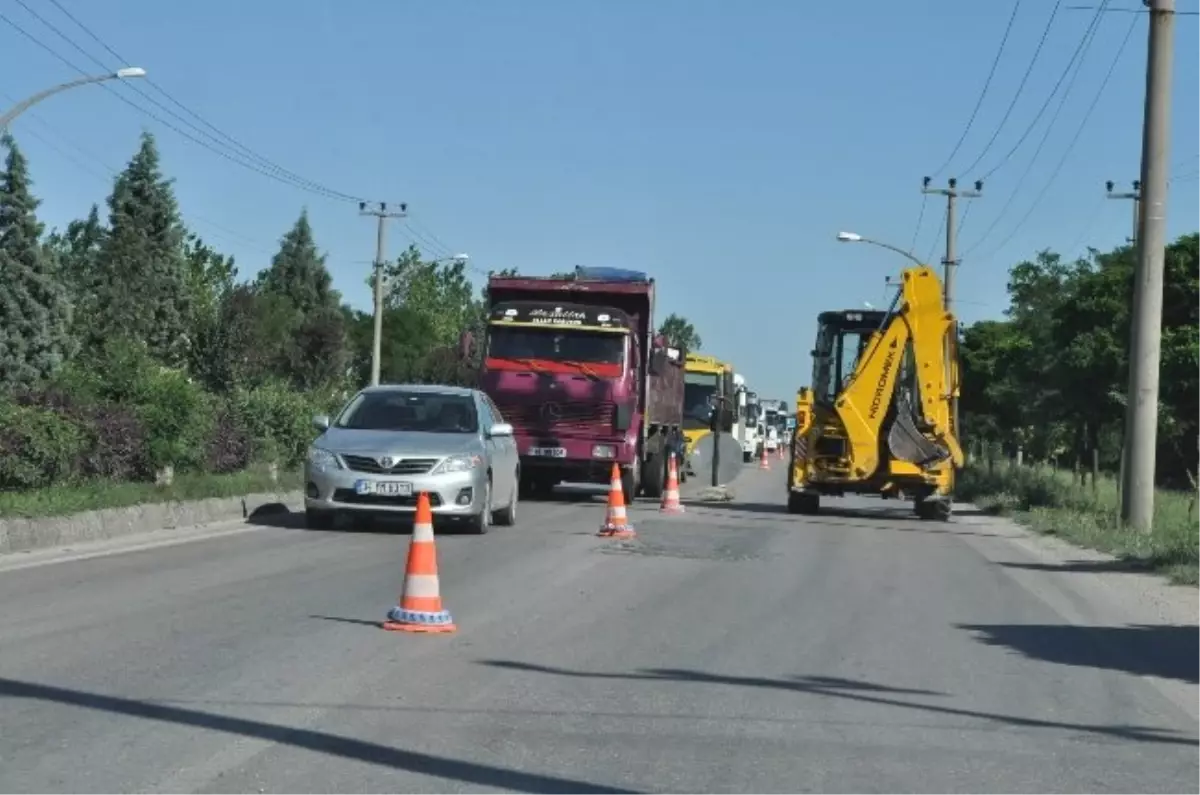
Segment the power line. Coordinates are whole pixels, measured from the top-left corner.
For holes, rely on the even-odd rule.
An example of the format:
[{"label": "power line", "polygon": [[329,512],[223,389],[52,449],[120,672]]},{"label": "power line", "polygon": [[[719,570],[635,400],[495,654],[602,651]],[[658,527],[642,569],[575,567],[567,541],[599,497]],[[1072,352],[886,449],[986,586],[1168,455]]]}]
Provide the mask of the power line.
[{"label": "power line", "polygon": [[[99,86],[124,103],[198,145],[236,164],[279,182],[328,198],[344,201],[359,201],[357,197],[342,193],[282,170],[278,166],[268,167],[255,163],[244,155],[232,154],[202,140],[125,97],[104,84]],[[88,52],[54,25],[31,8],[22,0],[15,0],[36,19],[82,54],[107,71],[111,71],[111,67]],[[0,18],[28,39],[80,74],[87,75],[87,71],[1,13]],[[180,121],[219,146],[227,146],[218,139],[189,122],[140,89],[134,88],[136,92],[149,102]]]},{"label": "power line", "polygon": [[1037,63],[1063,0],[1057,0],[1028,65],[1006,110],[989,139],[975,160],[961,172],[967,176],[975,170],[978,165],[989,152],[1008,121]]},{"label": "power line", "polygon": [[1017,223],[1013,229],[993,251],[992,256],[1003,248],[1017,233],[1036,210],[1046,195],[1081,137],[1107,86],[1126,48],[1140,17],[1134,16],[1103,79],[1062,156],[1055,166],[1045,184],[1026,213]]},{"label": "power line", "polygon": [[1023,185],[1030,175],[1050,137],[1070,95],[1072,89],[1082,70],[1087,53],[1099,29],[1099,17],[1096,17],[1085,33],[1081,46],[1076,52],[1077,58],[1073,57],[1072,70],[1067,84],[1032,156],[999,210],[981,236],[966,250],[966,255],[975,250],[993,233],[1014,203]]},{"label": "power line", "polygon": [[986,97],[992,81],[1004,51],[1021,4],[1021,0],[1017,0],[1014,6],[989,72],[979,96],[960,137],[944,163],[930,176],[935,177],[941,174],[950,164],[960,149],[970,131],[980,109]]},{"label": "power line", "polygon": [[[313,187],[333,197],[358,202],[359,198],[332,189],[296,174],[254,151],[212,124],[178,100],[147,76],[144,80],[173,104],[250,158],[293,181]],[[120,63],[129,62],[75,16],[57,0],[49,0],[59,11]],[[200,129],[157,101],[132,83],[128,87],[153,104],[203,134]],[[103,63],[84,50],[30,9],[23,0],[15,0],[24,8],[93,61],[103,66]]]},{"label": "power line", "polygon": [[[1104,7],[1111,0],[1103,0],[1101,7],[1095,14],[1083,34],[1080,41],[1059,78],[1034,117],[1016,142],[1004,156],[991,168],[983,174],[981,178],[986,180],[1011,159],[1032,132],[1058,93],[1059,89],[1071,74],[1076,62],[1081,59],[1083,54],[1089,46],[1102,17]],[[1064,95],[1070,93],[1069,84]]]},{"label": "power line", "polygon": [[915,226],[911,243],[909,249],[910,255],[915,250],[922,224],[928,201],[928,194],[923,194],[917,222]]}]

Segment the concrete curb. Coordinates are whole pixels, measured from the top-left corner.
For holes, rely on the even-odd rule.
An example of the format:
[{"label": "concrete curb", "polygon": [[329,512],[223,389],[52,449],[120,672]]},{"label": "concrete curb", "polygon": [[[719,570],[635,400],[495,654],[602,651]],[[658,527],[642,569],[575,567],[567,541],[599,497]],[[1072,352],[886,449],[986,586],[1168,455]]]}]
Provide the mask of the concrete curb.
[{"label": "concrete curb", "polygon": [[16,553],[143,534],[249,518],[265,506],[282,503],[293,504],[302,499],[301,491],[258,493],[235,497],[139,504],[122,508],[89,511],[65,516],[37,518],[0,518],[0,554]]}]

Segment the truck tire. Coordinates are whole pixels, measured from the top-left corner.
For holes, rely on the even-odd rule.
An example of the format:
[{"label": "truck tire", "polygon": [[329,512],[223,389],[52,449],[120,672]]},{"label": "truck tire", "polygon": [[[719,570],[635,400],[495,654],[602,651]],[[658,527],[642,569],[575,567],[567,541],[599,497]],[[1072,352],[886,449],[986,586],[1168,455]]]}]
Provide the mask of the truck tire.
[{"label": "truck tire", "polygon": [[631,504],[637,498],[641,483],[641,472],[640,459],[635,457],[634,461],[630,468],[621,472],[621,481],[623,494],[626,504]]},{"label": "truck tire", "polygon": [[644,496],[654,499],[661,498],[665,490],[666,479],[667,475],[665,455],[660,451],[649,453],[645,460],[642,471],[642,492]]}]

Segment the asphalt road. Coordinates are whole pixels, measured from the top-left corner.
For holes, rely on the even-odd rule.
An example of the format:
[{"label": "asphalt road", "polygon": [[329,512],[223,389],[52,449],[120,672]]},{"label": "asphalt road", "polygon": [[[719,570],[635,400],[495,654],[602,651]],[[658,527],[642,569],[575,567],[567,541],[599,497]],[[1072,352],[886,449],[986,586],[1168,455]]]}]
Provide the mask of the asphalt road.
[{"label": "asphalt road", "polygon": [[394,532],[309,532],[292,523],[190,543],[0,572],[0,790],[47,792],[436,792],[459,791],[626,792],[1198,791],[1197,720],[1178,695],[1196,697],[1196,627],[1127,628],[1088,603],[1068,573],[1041,571],[1010,539],[977,516],[947,526],[917,522],[903,505],[875,500],[832,502],[851,509],[807,519],[784,514],[782,466],[769,473],[747,468],[732,506],[691,506],[683,517],[660,517],[652,504],[630,510],[640,537],[629,543],[595,538],[604,511],[600,502],[524,503],[519,525],[481,537],[442,535],[438,546],[443,597],[460,627],[455,636],[407,636],[377,629],[401,584],[407,538]]}]

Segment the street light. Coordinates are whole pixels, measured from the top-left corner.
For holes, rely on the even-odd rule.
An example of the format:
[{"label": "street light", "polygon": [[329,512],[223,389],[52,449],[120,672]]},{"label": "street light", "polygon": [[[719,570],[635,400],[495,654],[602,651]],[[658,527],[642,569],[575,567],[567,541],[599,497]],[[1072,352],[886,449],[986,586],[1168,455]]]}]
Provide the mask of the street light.
[{"label": "street light", "polygon": [[114,72],[100,75],[86,76],[54,86],[37,93],[18,103],[0,117],[0,132],[5,131],[13,120],[31,107],[51,96],[76,87],[109,81],[142,78],[146,77],[146,70],[140,67],[124,67]]},{"label": "street light", "polygon": [[856,233],[843,231],[837,234],[837,240],[840,242],[855,243],[865,243],[886,249],[902,255],[919,266],[924,266],[924,264],[912,254],[894,245],[864,237]]}]

